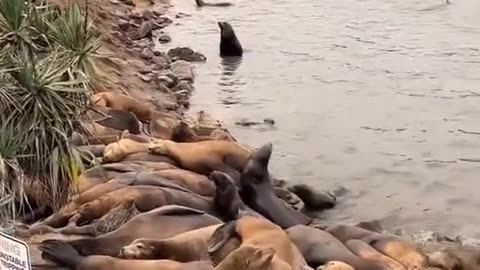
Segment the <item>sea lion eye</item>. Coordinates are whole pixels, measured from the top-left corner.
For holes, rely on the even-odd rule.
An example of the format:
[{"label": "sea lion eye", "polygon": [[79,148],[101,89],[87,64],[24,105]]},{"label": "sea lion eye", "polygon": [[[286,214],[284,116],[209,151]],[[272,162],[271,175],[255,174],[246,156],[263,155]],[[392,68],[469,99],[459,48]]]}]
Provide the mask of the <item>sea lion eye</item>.
[{"label": "sea lion eye", "polygon": [[139,243],[140,244],[136,244],[136,248],[141,249],[143,249],[143,245]]}]

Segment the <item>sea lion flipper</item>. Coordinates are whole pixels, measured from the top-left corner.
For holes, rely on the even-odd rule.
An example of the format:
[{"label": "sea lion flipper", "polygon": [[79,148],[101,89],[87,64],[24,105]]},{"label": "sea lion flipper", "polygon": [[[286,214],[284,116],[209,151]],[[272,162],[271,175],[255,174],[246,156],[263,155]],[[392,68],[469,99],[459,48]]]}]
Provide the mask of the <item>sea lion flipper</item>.
[{"label": "sea lion flipper", "polygon": [[58,240],[44,240],[38,248],[42,253],[41,255],[43,259],[55,262],[57,265],[67,267],[71,269],[75,269],[79,264],[82,258],[82,256],[69,244],[65,242]]},{"label": "sea lion flipper", "polygon": [[212,235],[207,244],[207,249],[208,253],[211,253],[215,252],[221,248],[231,237],[235,232],[236,226],[236,221],[230,221],[226,223],[217,228],[213,234]]},{"label": "sea lion flipper", "polygon": [[159,209],[159,210],[158,214],[163,216],[170,215],[174,216],[189,215],[202,215],[206,214],[206,212],[188,207],[176,205],[167,205],[157,209]]}]

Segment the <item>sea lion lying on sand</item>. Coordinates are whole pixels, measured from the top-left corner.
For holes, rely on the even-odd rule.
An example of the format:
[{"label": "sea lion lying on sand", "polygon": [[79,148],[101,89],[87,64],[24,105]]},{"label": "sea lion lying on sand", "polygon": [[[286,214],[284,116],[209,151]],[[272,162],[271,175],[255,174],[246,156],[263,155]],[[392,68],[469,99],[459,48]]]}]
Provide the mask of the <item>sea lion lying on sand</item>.
[{"label": "sea lion lying on sand", "polygon": [[190,143],[180,143],[167,140],[156,139],[152,141],[149,149],[150,153],[163,155],[167,155],[179,163],[182,168],[205,175],[209,175],[212,171],[216,170],[224,172],[234,177],[238,175],[242,171],[250,156],[250,151],[238,143],[230,141],[205,141]]},{"label": "sea lion lying on sand", "polygon": [[65,266],[70,269],[79,270],[130,270],[134,269],[149,270],[265,270],[270,269],[271,262],[274,255],[272,249],[259,248],[253,247],[243,247],[226,257],[222,263],[215,267],[208,261],[200,261],[185,263],[178,262],[170,260],[128,260],[120,259],[108,256],[82,256],[70,244],[56,240],[46,240],[39,248],[42,252],[42,258],[52,261],[61,266]]},{"label": "sea lion lying on sand", "polygon": [[211,6],[222,7],[231,6],[234,4],[227,2],[223,2],[211,3],[207,3],[202,0],[195,0],[196,2],[197,7]]},{"label": "sea lion lying on sand", "polygon": [[240,42],[237,37],[233,28],[228,22],[217,22],[220,29],[220,57],[239,57],[243,55],[243,49]]},{"label": "sea lion lying on sand", "polygon": [[288,228],[286,231],[290,238],[295,244],[309,265],[315,268],[325,264],[331,261],[341,261],[346,263],[358,270],[390,270],[387,266],[363,259],[357,256],[348,249],[343,243],[327,232],[303,225],[298,225]]},{"label": "sea lion lying on sand", "polygon": [[326,229],[326,231],[330,233],[342,242],[346,244],[348,240],[357,239],[365,242],[385,255],[395,260],[405,267],[409,270],[422,269],[426,266],[427,262],[425,257],[421,253],[417,251],[413,243],[392,235],[381,234],[354,226],[342,225],[337,226],[333,226]]},{"label": "sea lion lying on sand", "polygon": [[95,105],[100,106],[108,107],[113,109],[131,112],[141,121],[150,121],[151,117],[152,108],[144,101],[142,102],[135,98],[122,94],[110,92],[102,92],[96,94],[92,97],[92,101]]},{"label": "sea lion lying on sand", "polygon": [[[258,248],[269,248],[275,250],[269,269],[274,270],[290,269],[295,270],[306,269],[310,269],[302,256],[296,247],[291,241],[286,232],[276,225],[265,219],[248,216],[244,216],[237,220],[228,222],[219,227],[214,233],[208,244],[208,252],[211,253],[220,249],[232,236],[237,235],[242,240],[240,248],[246,246]],[[235,251],[230,254],[234,254]]]},{"label": "sea lion lying on sand", "polygon": [[115,256],[119,255],[120,249],[124,246],[129,244],[136,239],[141,238],[163,239],[172,237],[181,233],[216,224],[220,224],[221,220],[202,211],[176,205],[167,205],[138,215],[113,232],[105,234],[95,238],[74,240],[69,242],[81,255],[106,255]]},{"label": "sea lion lying on sand", "polygon": [[311,223],[312,219],[301,213],[296,211],[290,207],[283,201],[275,195],[271,177],[268,168],[269,162],[272,152],[272,144],[270,143],[261,147],[252,154],[240,177],[240,184],[241,190],[240,194],[243,200],[248,206],[284,229],[288,228],[295,225],[307,225]]}]

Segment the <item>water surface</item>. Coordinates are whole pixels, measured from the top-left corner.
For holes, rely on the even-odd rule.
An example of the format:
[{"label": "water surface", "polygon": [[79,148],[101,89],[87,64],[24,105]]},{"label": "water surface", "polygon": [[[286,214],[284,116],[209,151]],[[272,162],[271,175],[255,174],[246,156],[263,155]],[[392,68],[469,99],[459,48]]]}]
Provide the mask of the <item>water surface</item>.
[{"label": "water surface", "polygon": [[[312,184],[324,189],[347,188],[349,192],[340,197],[339,206],[322,215],[331,222],[352,222],[380,218],[390,220],[389,226],[415,230],[428,229],[446,233],[480,237],[478,210],[480,206],[480,162],[480,134],[480,0],[453,0],[450,6],[439,0],[320,0],[262,0],[256,1],[234,0],[235,6],[224,8],[195,8],[193,0],[176,0],[174,11],[193,15],[175,21],[176,25],[166,28],[173,36],[173,45],[188,46],[205,54],[209,61],[196,67],[196,91],[192,99],[192,111],[205,110],[222,120],[240,142],[255,146],[268,142],[274,143],[274,155],[270,170],[276,175],[296,182]],[[218,55],[219,33],[217,21],[230,21],[245,49],[243,60],[235,66],[223,64]],[[243,118],[260,121],[267,117],[275,119],[276,127],[239,127],[233,124]]]}]

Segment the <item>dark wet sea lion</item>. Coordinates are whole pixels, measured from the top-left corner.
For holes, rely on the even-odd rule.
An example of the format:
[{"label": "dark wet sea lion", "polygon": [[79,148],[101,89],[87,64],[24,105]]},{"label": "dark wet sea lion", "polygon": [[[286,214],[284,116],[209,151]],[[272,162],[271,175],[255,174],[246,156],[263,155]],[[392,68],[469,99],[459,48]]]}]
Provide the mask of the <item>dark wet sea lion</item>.
[{"label": "dark wet sea lion", "polygon": [[363,259],[357,256],[348,249],[343,243],[327,232],[306,226],[302,225],[298,225],[289,228],[286,231],[290,238],[295,244],[309,265],[315,268],[331,261],[342,261],[352,266],[357,270],[391,270],[385,265],[377,264],[375,262]]},{"label": "dark wet sea lion", "polygon": [[297,195],[304,203],[307,210],[313,210],[317,211],[325,209],[329,209],[335,206],[336,202],[336,198],[333,195],[317,190],[313,187],[303,184],[298,184],[287,187],[287,189]]},{"label": "dark wet sea lion", "polygon": [[378,233],[354,226],[343,225],[333,226],[325,230],[333,235],[342,242],[345,243],[349,240],[355,239],[364,241],[385,255],[397,261],[409,270],[418,269],[422,269],[426,264],[426,258],[418,251],[416,249],[413,243],[392,235]]},{"label": "dark wet sea lion", "polygon": [[221,224],[217,224],[183,233],[167,239],[158,239],[140,238],[135,240],[131,243],[121,249],[120,256],[126,259],[168,259],[182,262],[186,262],[202,260],[208,260],[209,258],[207,251],[207,243],[214,232]]},{"label": "dark wet sea lion", "polygon": [[233,4],[229,2],[223,2],[211,3],[207,3],[202,0],[195,0],[197,5],[197,7],[212,6],[221,7],[232,6]]},{"label": "dark wet sea lion", "polygon": [[389,267],[389,269],[394,270],[406,270],[406,268],[396,261],[384,255],[368,244],[361,240],[357,240],[353,239],[346,242],[345,245],[355,254],[360,257],[368,260],[375,261]]},{"label": "dark wet sea lion", "polygon": [[208,261],[199,261],[184,263],[168,260],[128,260],[120,259],[108,256],[83,256],[69,244],[65,242],[57,240],[48,240],[41,244],[39,248],[42,252],[42,258],[54,262],[58,265],[67,267],[76,270],[131,270],[135,269],[148,270],[267,270],[272,269],[271,264],[274,257],[274,252],[272,248],[241,247],[224,259],[219,265],[215,267]]},{"label": "dark wet sea lion", "polygon": [[138,118],[132,113],[127,111],[107,108],[100,106],[95,106],[88,113],[89,117],[94,121],[99,124],[111,128],[116,129],[121,131],[126,130],[133,134],[140,134],[140,126]]},{"label": "dark wet sea lion", "polygon": [[167,140],[156,139],[152,141],[149,151],[154,154],[166,155],[170,157],[178,163],[184,169],[205,175],[209,175],[212,171],[217,170],[227,173],[233,177],[238,176],[240,171],[242,171],[250,156],[250,151],[238,143],[230,141],[205,141],[189,143],[180,143]]},{"label": "dark wet sea lion", "polygon": [[233,236],[238,236],[241,240],[240,248],[248,246],[249,247],[273,249],[274,255],[269,269],[293,269],[291,270],[310,269],[298,250],[284,230],[266,219],[248,216],[244,216],[237,220],[225,223],[216,230],[209,241],[208,246],[208,253],[219,251],[227,241]]},{"label": "dark wet sea lion", "polygon": [[240,177],[241,195],[244,202],[253,209],[276,224],[285,229],[295,225],[306,225],[312,222],[312,219],[290,207],[275,195],[273,184],[268,168],[269,162],[272,152],[272,144],[269,143],[261,147],[252,154]]},{"label": "dark wet sea lion", "polygon": [[239,57],[243,55],[243,50],[242,46],[235,33],[232,26],[227,22],[217,22],[220,29],[220,57]]},{"label": "dark wet sea lion", "polygon": [[113,232],[105,234],[95,238],[74,240],[69,242],[73,246],[83,255],[104,255],[117,256],[122,247],[129,244],[136,239],[143,238],[162,239],[172,237],[181,233],[212,225],[222,223],[219,219],[202,211],[176,205],[167,205],[138,215]]},{"label": "dark wet sea lion", "polygon": [[212,137],[207,135],[197,135],[195,131],[189,127],[187,123],[183,121],[181,121],[176,125],[175,125],[172,131],[172,133],[171,140],[177,142],[196,142],[201,141],[212,140]]}]

